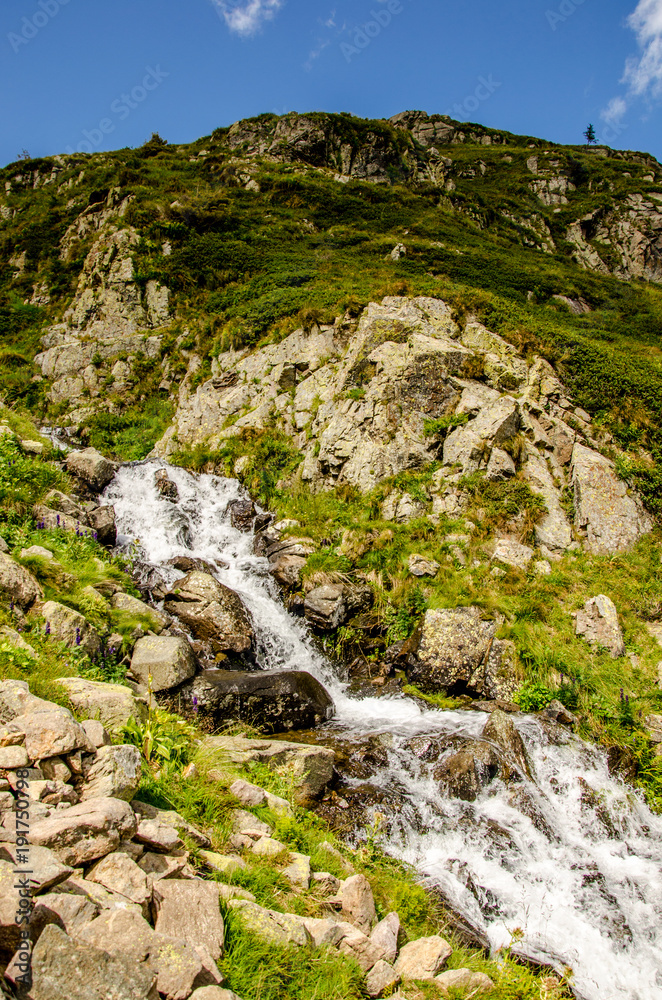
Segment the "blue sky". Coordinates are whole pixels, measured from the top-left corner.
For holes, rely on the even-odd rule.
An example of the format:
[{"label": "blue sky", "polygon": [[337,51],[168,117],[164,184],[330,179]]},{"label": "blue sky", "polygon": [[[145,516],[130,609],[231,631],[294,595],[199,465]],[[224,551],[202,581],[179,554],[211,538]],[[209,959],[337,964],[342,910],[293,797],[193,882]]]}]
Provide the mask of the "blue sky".
[{"label": "blue sky", "polygon": [[347,111],[363,117],[384,117],[413,108],[562,142],[580,142],[586,123],[593,122],[600,138],[615,147],[647,150],[662,159],[662,0],[326,0],[34,0],[4,0],[0,10],[1,164],[11,161],[25,148],[33,157],[80,149],[106,149],[140,145],[156,130],[171,142],[187,142],[239,119],[261,113],[314,110]]}]

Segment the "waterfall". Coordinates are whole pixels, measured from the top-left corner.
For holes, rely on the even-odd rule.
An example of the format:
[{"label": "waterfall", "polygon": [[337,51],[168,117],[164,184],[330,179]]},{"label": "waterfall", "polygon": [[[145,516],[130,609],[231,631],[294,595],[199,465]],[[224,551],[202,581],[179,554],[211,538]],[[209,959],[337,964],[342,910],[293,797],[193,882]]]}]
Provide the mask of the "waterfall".
[{"label": "waterfall", "polygon": [[370,780],[373,785],[400,796],[400,808],[390,815],[385,850],[414,865],[497,950],[519,937],[526,953],[542,963],[573,969],[572,987],[583,1000],[662,1000],[662,818],[650,813],[639,796],[609,773],[603,752],[569,733],[552,733],[534,716],[513,717],[526,746],[535,780],[522,782],[518,798],[500,781],[492,782],[473,803],[442,796],[429,768],[416,751],[417,737],[479,736],[487,718],[483,713],[427,711],[405,697],[353,699],[309,637],[304,623],[286,612],[265,560],[253,554],[253,538],[233,528],[225,511],[230,500],[247,498],[239,482],[167,467],[181,498],[177,505],[162,499],[154,484],[154,472],[165,463],[150,461],[122,467],[104,495],[115,507],[121,547],[134,550],[171,585],[181,575],[168,561],[181,554],[203,559],[215,566],[218,580],[240,594],[254,621],[259,666],[273,670],[307,670],[325,685],[335,701],[336,719],[329,725],[347,737],[382,736],[387,753]]}]

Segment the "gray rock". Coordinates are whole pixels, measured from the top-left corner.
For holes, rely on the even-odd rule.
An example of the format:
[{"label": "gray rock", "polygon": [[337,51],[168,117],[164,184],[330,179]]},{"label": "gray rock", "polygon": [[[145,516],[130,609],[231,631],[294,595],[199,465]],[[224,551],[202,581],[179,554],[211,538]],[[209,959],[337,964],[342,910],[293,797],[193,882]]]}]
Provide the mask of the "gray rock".
[{"label": "gray rock", "polygon": [[29,760],[27,751],[24,746],[19,746],[15,745],[0,748],[0,769],[5,770],[15,770],[19,768],[26,768],[29,764]]},{"label": "gray rock", "polygon": [[230,501],[226,512],[230,514],[230,520],[233,527],[245,533],[250,533],[253,528],[253,523],[257,514],[255,506],[251,500],[238,500]]},{"label": "gray rock", "polygon": [[12,602],[25,612],[33,603],[43,597],[43,592],[38,582],[28,571],[13,560],[10,556],[0,552],[0,595],[7,602]]},{"label": "gray rock", "polygon": [[137,828],[135,836],[137,841],[153,850],[167,854],[173,851],[180,850],[184,844],[175,827],[161,822],[157,819],[144,819],[139,822]]},{"label": "gray rock", "polygon": [[98,748],[95,760],[86,772],[85,781],[80,790],[82,800],[110,797],[130,802],[133,798],[139,786],[141,777],[141,756],[138,749],[131,745],[109,745]]},{"label": "gray rock", "polygon": [[342,584],[331,584],[314,589],[307,594],[304,604],[304,613],[308,622],[321,631],[333,631],[352,617],[369,608],[373,604],[374,597],[371,587],[350,586]]},{"label": "gray rock", "polygon": [[155,928],[157,932],[183,940],[194,946],[201,944],[207,948],[215,962],[222,956],[224,948],[224,927],[220,909],[218,888],[215,883],[198,880],[186,880],[164,879],[157,882],[154,887]]},{"label": "gray rock", "polygon": [[[101,722],[92,719],[81,721],[81,726],[85,732],[89,742],[97,749],[111,744],[111,738]],[[65,777],[61,780],[67,780]]]},{"label": "gray rock", "polygon": [[240,1000],[239,996],[231,990],[212,985],[197,989],[188,1000]]},{"label": "gray rock", "polygon": [[[40,895],[59,885],[67,880],[74,870],[67,865],[63,864],[53,852],[47,848],[34,845],[30,845],[30,862],[32,889],[34,895]],[[17,849],[15,844],[5,844],[0,845],[0,858],[16,866]]]},{"label": "gray rock", "polygon": [[87,873],[87,880],[99,883],[112,892],[120,894],[141,907],[147,915],[147,907],[151,899],[152,893],[147,874],[126,854],[119,852],[112,852],[94,865]]},{"label": "gray rock", "polygon": [[215,654],[229,652],[242,653],[250,650],[253,640],[253,628],[247,611],[238,594],[221,584],[208,574],[194,571],[176,583],[166,598],[166,610],[180,619],[198,640],[208,643]]},{"label": "gray rock", "polygon": [[307,947],[313,940],[306,926],[305,918],[294,914],[282,913],[266,909],[254,903],[244,900],[235,899],[227,903],[246,931],[254,935],[263,941],[281,946]]},{"label": "gray rock", "polygon": [[10,550],[4,538],[0,535],[0,553],[8,554]]},{"label": "gray rock", "polygon": [[500,753],[490,743],[479,741],[468,741],[464,747],[445,758],[435,770],[434,775],[440,786],[442,793],[446,796],[469,802],[475,801],[484,789],[499,776],[507,781],[512,772],[504,768]]},{"label": "gray rock", "polygon": [[555,486],[553,478],[545,460],[532,446],[528,446],[527,457],[523,470],[523,474],[532,491],[544,499],[548,511],[535,526],[535,538],[538,545],[545,548],[545,552],[551,554],[558,558],[570,547],[573,541],[572,531],[560,501],[560,492]]},{"label": "gray rock", "polygon": [[54,641],[61,642],[72,648],[79,648],[90,656],[95,656],[101,651],[101,638],[95,628],[78,612],[55,601],[47,601],[40,607],[41,614],[50,629],[50,638]]},{"label": "gray rock", "polygon": [[511,699],[521,684],[516,668],[511,644],[495,637],[500,621],[483,620],[479,608],[457,608],[452,610],[428,610],[421,625],[407,643],[408,660],[406,670],[409,681],[426,693],[435,693],[442,690],[468,692],[477,697]]},{"label": "gray rock", "polygon": [[574,490],[577,529],[585,536],[587,549],[597,555],[607,555],[630,548],[638,539],[652,530],[653,523],[636,494],[629,495],[627,484],[617,477],[613,463],[604,457],[580,444],[575,444],[572,459],[572,482]]},{"label": "gray rock", "polygon": [[56,925],[50,925],[45,928],[33,952],[32,965],[33,983],[30,993],[31,1000],[53,1000],[65,997],[70,1000],[158,1000],[153,969],[121,957],[112,957],[106,952],[94,946],[75,941]]},{"label": "gray rock", "polygon": [[338,946],[340,952],[355,960],[364,973],[368,973],[377,963],[384,960],[384,953],[373,941],[356,927],[348,922],[337,923],[335,934],[339,932],[342,936]]},{"label": "gray rock", "polygon": [[439,973],[448,959],[452,954],[452,949],[446,941],[438,935],[413,941],[403,947],[395,965],[395,970],[403,980],[431,980]]},{"label": "gray rock", "polygon": [[255,808],[262,806],[267,806],[276,812],[280,812],[290,815],[293,811],[288,801],[242,779],[237,779],[230,787],[230,793],[235,796],[244,807]]},{"label": "gray rock", "polygon": [[132,616],[142,616],[149,620],[151,630],[157,633],[162,632],[168,623],[168,618],[161,612],[142,601],[126,593],[118,592],[111,597],[111,606],[115,609],[126,613]]},{"label": "gray rock", "polygon": [[65,464],[68,472],[79,479],[96,492],[100,492],[108,485],[115,475],[115,466],[92,447],[82,451],[72,452],[66,457]]},{"label": "gray rock", "polygon": [[230,719],[249,722],[267,733],[301,729],[310,729],[328,720],[333,715],[333,702],[323,686],[312,675],[302,671],[271,672],[267,671],[250,672],[216,670],[204,672],[191,683],[182,689],[182,696],[191,701],[195,697],[201,711],[219,725]]},{"label": "gray rock", "polygon": [[54,708],[52,704],[31,694],[27,682],[15,680],[0,681],[0,723],[7,723],[22,715],[34,712],[50,711]]},{"label": "gray rock", "polygon": [[71,703],[79,716],[86,716],[99,722],[112,733],[116,732],[128,723],[131,717],[140,722],[147,718],[147,706],[145,701],[134,694],[131,689],[123,685],[91,681],[80,677],[59,678],[57,683],[64,687]]},{"label": "gray rock", "polygon": [[487,467],[486,474],[487,480],[491,482],[499,482],[507,480],[516,475],[516,468],[515,463],[510,455],[506,452],[498,448],[493,448]]},{"label": "gray rock", "polygon": [[177,811],[160,809],[150,804],[138,801],[132,801],[132,807],[137,816],[143,819],[156,820],[162,824],[174,827],[181,835],[186,837],[198,847],[207,848],[211,846],[211,841],[205,834],[187,821]]},{"label": "gray rock", "polygon": [[409,572],[414,576],[420,578],[428,576],[433,578],[438,572],[441,566],[434,560],[429,560],[417,554],[413,554],[409,556],[408,565]]},{"label": "gray rock", "polygon": [[196,662],[189,644],[182,638],[166,636],[147,636],[138,640],[134,649],[131,665],[132,674],[146,687],[150,685],[154,692],[164,691],[177,686],[194,676],[196,671]]},{"label": "gray rock", "polygon": [[498,565],[505,565],[518,570],[526,571],[528,568],[535,554],[533,549],[511,539],[498,539],[491,561]]},{"label": "gray rock", "polygon": [[179,502],[179,492],[176,483],[170,480],[166,469],[158,469],[154,477],[156,487],[160,495],[165,499],[173,503]]},{"label": "gray rock", "polygon": [[585,603],[583,608],[576,613],[575,630],[577,635],[583,636],[588,643],[595,648],[603,648],[608,651],[613,659],[625,656],[625,646],[616,608],[610,598],[604,595],[599,595]]},{"label": "gray rock", "polygon": [[311,860],[309,856],[296,852],[290,852],[290,864],[283,869],[282,874],[295,889],[309,890],[311,877]]},{"label": "gray rock", "polygon": [[397,956],[398,950],[398,939],[400,928],[400,921],[397,913],[393,912],[389,914],[375,926],[370,935],[370,938],[373,943],[383,950],[386,962],[393,964]]},{"label": "gray rock", "polygon": [[44,559],[48,561],[53,560],[54,556],[52,551],[41,546],[34,545],[27,548],[23,548],[20,554],[20,558],[23,559],[34,557]]},{"label": "gray rock", "polygon": [[[320,795],[332,779],[335,754],[329,747],[321,747],[306,743],[291,743],[281,740],[248,739],[243,736],[208,736],[201,742],[201,749],[208,754],[217,753],[220,761],[229,760],[234,764],[244,767],[254,761],[275,770],[285,766],[291,776],[296,798],[303,803]],[[221,777],[221,772],[211,771],[211,778]]]},{"label": "gray rock", "polygon": [[50,711],[37,711],[15,717],[13,722],[25,735],[25,745],[29,758],[34,761],[69,753],[78,749],[88,747],[87,737],[83,729],[74,719],[69,711],[53,704]]},{"label": "gray rock", "polygon": [[32,645],[26,642],[24,638],[14,629],[8,626],[2,626],[0,629],[0,640],[21,651],[33,659],[37,659],[38,654]]},{"label": "gray rock", "polygon": [[112,798],[101,798],[87,801],[55,813],[32,824],[30,835],[31,844],[50,848],[63,863],[75,867],[94,861],[116,850],[122,839],[131,839],[136,830],[136,818],[128,803]]}]

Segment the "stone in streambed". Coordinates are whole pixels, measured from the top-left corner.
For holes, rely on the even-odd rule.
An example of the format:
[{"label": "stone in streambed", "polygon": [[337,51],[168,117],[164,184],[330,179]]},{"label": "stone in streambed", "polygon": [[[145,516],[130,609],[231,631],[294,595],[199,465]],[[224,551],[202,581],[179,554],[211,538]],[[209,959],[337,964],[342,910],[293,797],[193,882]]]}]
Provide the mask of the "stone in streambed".
[{"label": "stone in streambed", "polygon": [[169,636],[145,636],[136,643],[131,664],[131,672],[145,686],[151,685],[153,691],[157,692],[170,689],[193,677],[196,671],[196,662],[190,646],[183,638]]},{"label": "stone in streambed", "polygon": [[249,615],[239,596],[233,591],[220,583],[209,574],[193,571],[177,582],[167,596],[165,607],[167,611],[180,619],[198,640],[209,643],[214,653],[244,653],[250,651],[253,641],[253,630]]},{"label": "stone in streambed", "polygon": [[82,451],[71,452],[65,461],[67,471],[77,478],[81,480],[95,492],[101,492],[115,476],[115,465],[93,448],[88,448]]},{"label": "stone in streambed", "polygon": [[330,719],[333,713],[333,702],[323,686],[311,675],[302,671],[269,672],[265,671],[249,672],[213,670],[204,672],[183,688],[181,693],[190,700],[196,696],[200,710],[220,725],[231,719],[249,722],[268,733],[311,729]]}]

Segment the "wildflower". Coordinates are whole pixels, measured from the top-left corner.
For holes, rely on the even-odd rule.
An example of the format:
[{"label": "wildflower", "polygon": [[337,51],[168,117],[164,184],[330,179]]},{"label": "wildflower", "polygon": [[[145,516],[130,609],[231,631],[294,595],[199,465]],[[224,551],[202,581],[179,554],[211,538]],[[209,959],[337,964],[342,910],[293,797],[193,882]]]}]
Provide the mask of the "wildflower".
[{"label": "wildflower", "polygon": [[50,622],[47,621],[45,627],[45,635],[47,635],[47,636],[51,634],[51,629]]},{"label": "wildflower", "polygon": [[197,714],[199,710],[199,708],[198,699],[196,695],[193,695],[192,699],[193,707],[193,711]]},{"label": "wildflower", "polygon": [[56,522],[58,529],[60,526],[60,516],[61,515],[57,514],[56,518]]},{"label": "wildflower", "polygon": [[76,635],[75,639],[76,643],[76,646],[80,646],[81,642],[81,634],[80,629],[78,626],[76,629]]}]

